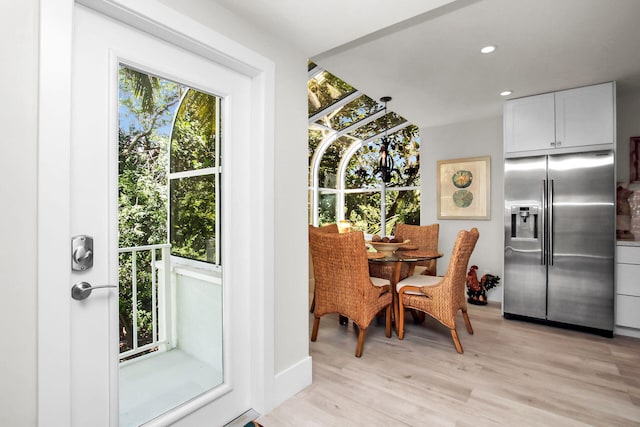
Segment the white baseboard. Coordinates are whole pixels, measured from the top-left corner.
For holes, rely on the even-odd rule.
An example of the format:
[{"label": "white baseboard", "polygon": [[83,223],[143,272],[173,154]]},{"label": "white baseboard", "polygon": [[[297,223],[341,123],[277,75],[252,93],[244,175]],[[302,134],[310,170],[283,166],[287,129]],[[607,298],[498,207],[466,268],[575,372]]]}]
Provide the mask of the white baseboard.
[{"label": "white baseboard", "polygon": [[640,338],[640,330],[638,329],[623,327],[619,326],[615,326],[614,329],[614,335],[627,336],[627,337]]},{"label": "white baseboard", "polygon": [[308,386],[312,384],[312,358],[309,356],[285,370],[275,375],[275,388],[276,392],[275,399],[275,407],[276,407],[294,395]]}]

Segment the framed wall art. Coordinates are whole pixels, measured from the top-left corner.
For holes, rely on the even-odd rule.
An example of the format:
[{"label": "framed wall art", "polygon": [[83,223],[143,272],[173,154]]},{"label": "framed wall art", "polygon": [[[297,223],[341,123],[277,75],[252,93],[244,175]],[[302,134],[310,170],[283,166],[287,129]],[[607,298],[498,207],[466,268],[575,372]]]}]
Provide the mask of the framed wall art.
[{"label": "framed wall art", "polygon": [[490,156],[481,157],[441,160],[437,162],[437,199],[438,219],[471,219],[486,220],[490,219]]},{"label": "framed wall art", "polygon": [[629,170],[630,182],[640,182],[640,160],[639,162],[640,154],[640,136],[635,136],[630,138],[630,168]]}]

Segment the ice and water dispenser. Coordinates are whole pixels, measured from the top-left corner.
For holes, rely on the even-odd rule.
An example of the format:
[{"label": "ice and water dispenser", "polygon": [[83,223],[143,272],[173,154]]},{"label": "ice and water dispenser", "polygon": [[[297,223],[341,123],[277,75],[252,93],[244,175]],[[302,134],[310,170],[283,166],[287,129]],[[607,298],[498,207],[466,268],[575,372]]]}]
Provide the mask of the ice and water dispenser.
[{"label": "ice and water dispenser", "polygon": [[537,205],[511,205],[511,238],[524,239],[538,239],[538,217],[539,209]]}]

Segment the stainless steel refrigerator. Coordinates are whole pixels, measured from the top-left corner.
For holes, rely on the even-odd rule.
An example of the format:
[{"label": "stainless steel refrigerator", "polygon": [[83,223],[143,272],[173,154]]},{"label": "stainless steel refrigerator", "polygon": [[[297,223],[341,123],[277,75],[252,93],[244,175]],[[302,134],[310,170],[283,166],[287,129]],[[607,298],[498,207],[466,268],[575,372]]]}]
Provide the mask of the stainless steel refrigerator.
[{"label": "stainless steel refrigerator", "polygon": [[520,318],[543,321],[553,324],[573,326],[606,336],[612,335],[614,318],[615,194],[614,154],[611,150],[584,153],[538,156],[505,160],[505,230],[504,313],[507,318]]}]

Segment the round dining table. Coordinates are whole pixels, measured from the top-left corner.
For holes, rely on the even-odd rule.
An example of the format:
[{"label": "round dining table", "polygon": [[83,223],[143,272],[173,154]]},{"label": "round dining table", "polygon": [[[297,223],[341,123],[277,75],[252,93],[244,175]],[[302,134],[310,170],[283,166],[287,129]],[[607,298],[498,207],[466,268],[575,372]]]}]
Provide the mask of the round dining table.
[{"label": "round dining table", "polygon": [[[391,274],[382,278],[390,281],[392,293],[393,321],[399,317],[396,285],[402,279],[401,275],[404,264],[409,263],[409,268],[406,272],[407,277],[413,274],[416,262],[440,258],[444,255],[437,251],[424,251],[418,250],[411,246],[406,245],[406,248],[401,248],[397,250],[390,256],[377,252],[367,252],[368,258],[370,265],[374,265],[378,264],[385,265],[392,264]],[[398,333],[398,325],[395,321],[396,333]]]}]

